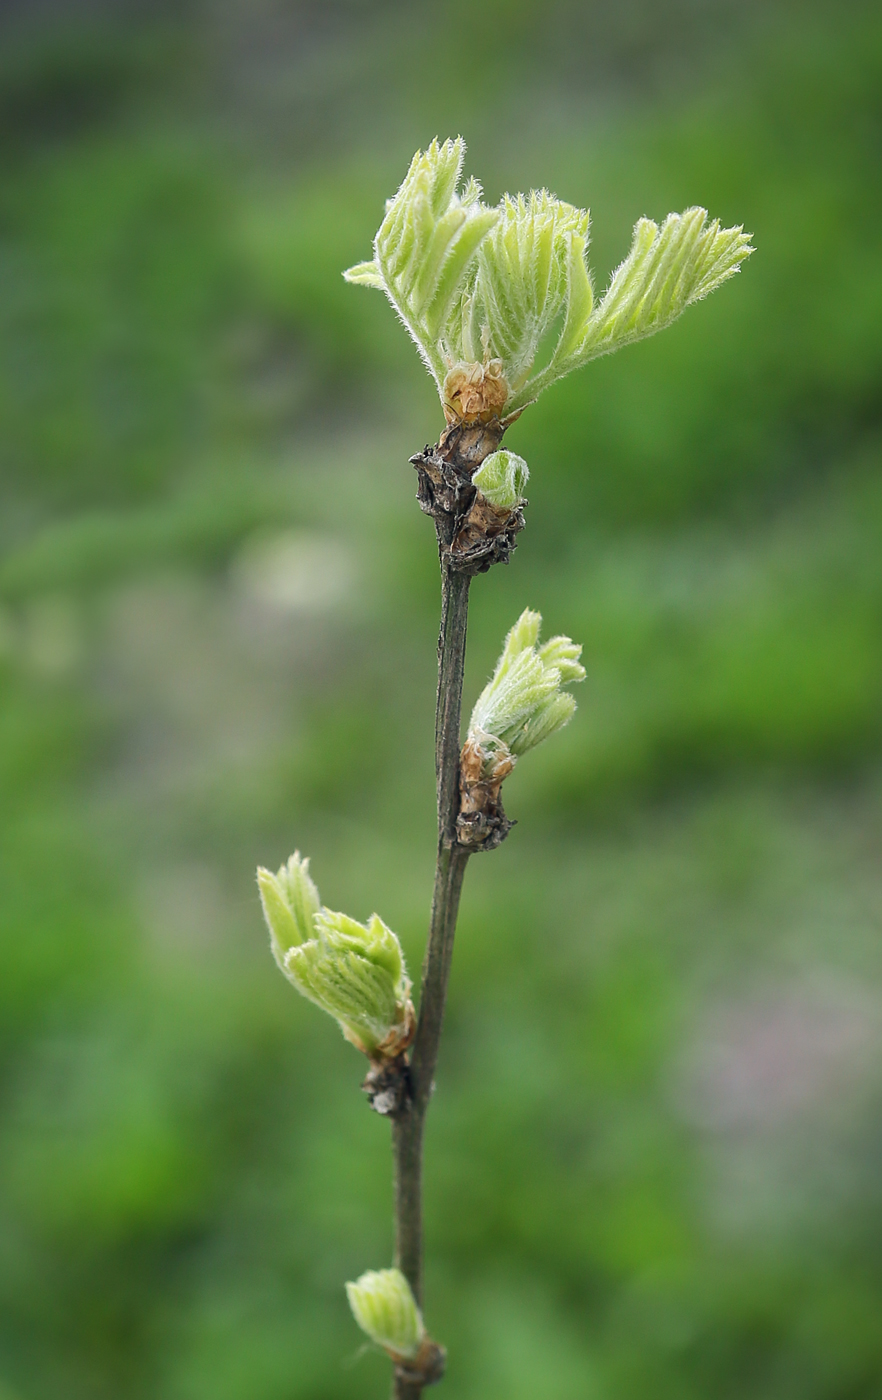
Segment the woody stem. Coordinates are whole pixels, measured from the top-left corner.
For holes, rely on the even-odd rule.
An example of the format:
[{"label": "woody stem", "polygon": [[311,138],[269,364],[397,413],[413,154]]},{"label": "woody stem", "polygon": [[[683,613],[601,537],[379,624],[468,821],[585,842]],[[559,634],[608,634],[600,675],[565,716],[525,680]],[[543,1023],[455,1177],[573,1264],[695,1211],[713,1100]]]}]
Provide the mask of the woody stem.
[{"label": "woody stem", "polygon": [[[438,815],[438,843],[436,873],[428,940],[423,968],[420,1012],[410,1065],[411,1099],[407,1110],[393,1121],[393,1147],[395,1170],[396,1263],[408,1279],[419,1303],[422,1297],[422,1149],[424,1128],[438,1054],[460,895],[469,852],[456,845],[456,822],[459,804],[460,709],[466,647],[469,577],[452,571],[442,552],[442,615],[439,642],[439,673],[436,712],[436,768]],[[418,1400],[423,1386],[397,1376],[393,1393],[397,1400]],[[439,520],[439,541],[443,549],[442,524]]]}]

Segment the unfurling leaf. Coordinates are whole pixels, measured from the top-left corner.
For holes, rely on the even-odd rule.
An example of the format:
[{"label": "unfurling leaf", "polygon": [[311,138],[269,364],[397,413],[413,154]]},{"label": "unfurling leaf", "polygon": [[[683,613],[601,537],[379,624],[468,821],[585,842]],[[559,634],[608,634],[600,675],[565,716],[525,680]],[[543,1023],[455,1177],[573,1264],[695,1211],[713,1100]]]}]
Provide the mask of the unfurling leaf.
[{"label": "unfurling leaf", "polygon": [[348,280],[383,288],[414,340],[441,390],[446,371],[441,345],[446,322],[477,249],[500,214],[481,204],[481,189],[471,180],[460,195],[456,193],[465,153],[465,144],[461,138],[440,143],[435,139],[426,152],[417,152],[398,192],[387,204],[386,214],[375,238],[375,261],[359,264],[344,274]]},{"label": "unfurling leaf", "polygon": [[486,754],[486,777],[503,762],[512,767],[514,760],[567,723],[576,709],[575,699],[561,687],[584,679],[586,673],[579,661],[581,646],[564,636],[555,637],[540,648],[538,641],[541,618],[539,613],[525,610],[509,633],[493,676],[478,698],[470,719],[467,743]]},{"label": "unfurling leaf", "polygon": [[260,868],[258,878],[265,917],[270,930],[272,950],[278,965],[297,990],[338,1020],[345,1037],[370,1057],[379,1060],[399,1054],[409,1042],[414,1028],[414,1010],[410,998],[410,987],[398,938],[375,913],[365,926],[343,914],[320,907],[317,889],[308,874],[308,862],[295,853],[276,875]]},{"label": "unfurling leaf", "polygon": [[457,194],[466,147],[459,137],[418,152],[376,235],[374,260],[356,265],[343,275],[350,281],[384,290],[412,336],[435,379],[449,420],[467,422],[509,418],[535,399],[543,389],[577,367],[667,326],[691,303],[703,298],[734,274],[753,250],[741,227],[723,229],[699,207],[668,215],[661,228],[648,218],[637,221],[630,253],[615,273],[603,298],[596,304],[587,259],[589,214],[543,191],[504,197],[495,209],[482,204],[480,185],[473,179]]},{"label": "unfurling leaf", "polygon": [[296,851],[275,875],[263,868],[259,868],[257,877],[265,919],[270,932],[271,946],[276,961],[281,969],[285,971],[285,959],[289,950],[314,937],[315,930],[314,922],[321,906],[317,889],[309,874],[309,860],[301,858],[300,853]]}]

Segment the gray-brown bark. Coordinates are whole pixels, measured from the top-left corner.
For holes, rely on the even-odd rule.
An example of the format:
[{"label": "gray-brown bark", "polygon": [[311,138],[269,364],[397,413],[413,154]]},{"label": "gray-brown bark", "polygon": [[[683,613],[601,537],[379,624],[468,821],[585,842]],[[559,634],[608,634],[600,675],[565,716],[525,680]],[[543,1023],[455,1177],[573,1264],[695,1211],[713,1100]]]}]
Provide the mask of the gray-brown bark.
[{"label": "gray-brown bark", "polygon": [[[471,849],[459,843],[457,821],[460,811],[460,716],[471,577],[508,558],[524,520],[521,512],[493,512],[471,485],[471,476],[487,455],[499,446],[503,430],[499,422],[450,427],[437,446],[411,459],[420,476],[419,500],[423,510],[435,520],[441,568],[442,600],[435,741],[438,823],[437,865],[428,940],[423,967],[419,1017],[409,1063],[409,1096],[392,1123],[395,1182],[395,1262],[409,1280],[418,1302],[422,1304],[422,1156],[425,1121],[436,1069],[462,883]],[[419,1378],[396,1367],[393,1395],[396,1400],[419,1400],[424,1386],[441,1377],[444,1355],[439,1347],[430,1372]]]}]

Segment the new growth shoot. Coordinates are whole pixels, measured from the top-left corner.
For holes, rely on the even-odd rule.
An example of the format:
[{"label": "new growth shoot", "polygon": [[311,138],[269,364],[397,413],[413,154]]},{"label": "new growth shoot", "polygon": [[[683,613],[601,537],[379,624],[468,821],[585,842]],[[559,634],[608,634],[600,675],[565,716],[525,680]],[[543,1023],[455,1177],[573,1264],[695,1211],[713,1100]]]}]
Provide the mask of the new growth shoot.
[{"label": "new growth shoot", "polygon": [[540,614],[526,609],[506,637],[496,669],[473,709],[465,741],[461,747],[460,714],[470,583],[474,576],[510,558],[524,521],[528,464],[500,444],[506,430],[549,385],[593,359],[657,332],[734,275],[753,250],[741,227],[724,228],[699,207],[668,215],[661,224],[639,218],[629,251],[598,299],[588,262],[589,214],[543,190],[505,197],[491,208],[475,178],[462,183],[465,143],[458,137],[417,152],[376,233],[372,258],[347,270],[346,280],[384,291],[407,329],[437,385],[447,426],[436,445],[411,457],[419,478],[418,502],[435,523],[441,567],[442,607],[435,742],[438,810],[438,862],[417,1019],[399,940],[375,913],[365,925],[322,906],[307,863],[297,852],[274,874],[261,868],[258,880],[274,958],[294,988],[336,1019],[344,1034],[371,1062],[364,1086],[373,1108],[391,1120],[395,1171],[395,1267],[367,1273],[346,1288],[357,1324],[393,1359],[395,1400],[415,1400],[443,1374],[445,1352],[426,1332],[422,1314],[422,1129],[433,1087],[463,874],[471,854],[495,848],[512,828],[501,806],[501,785],[523,755],[570,721],[576,706],[569,687],[585,678],[580,646],[564,635],[539,644]]},{"label": "new growth shoot", "polygon": [[[545,190],[509,196],[493,208],[483,205],[481,185],[472,177],[459,192],[466,143],[457,137],[417,153],[376,235],[373,260],[355,265],[344,274],[349,281],[383,290],[400,316],[436,382],[448,421],[496,416],[503,421],[518,413],[552,383],[592,360],[671,325],[688,305],[707,296],[735,273],[753,250],[741,226],[724,229],[699,206],[668,215],[661,226],[644,217],[635,224],[631,248],[598,301],[587,259],[590,213],[558,199]],[[547,364],[537,369],[540,351],[550,337],[553,342]]]}]

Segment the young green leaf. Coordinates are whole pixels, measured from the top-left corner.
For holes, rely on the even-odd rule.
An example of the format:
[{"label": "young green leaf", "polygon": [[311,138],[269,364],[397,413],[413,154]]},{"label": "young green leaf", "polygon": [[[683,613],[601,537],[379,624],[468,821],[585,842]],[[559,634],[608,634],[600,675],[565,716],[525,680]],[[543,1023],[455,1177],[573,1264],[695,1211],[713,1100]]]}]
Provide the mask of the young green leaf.
[{"label": "young green leaf", "polygon": [[575,700],[561,687],[584,679],[586,673],[579,661],[582,647],[563,636],[553,638],[542,647],[537,646],[542,615],[526,609],[509,633],[493,675],[476,702],[469,724],[468,739],[494,756],[503,748],[512,759],[526,752],[565,724],[576,709]]},{"label": "young green leaf", "polygon": [[407,1044],[413,1029],[414,1013],[410,998],[410,985],[399,940],[375,913],[365,926],[343,914],[320,907],[318,892],[308,873],[308,862],[295,853],[276,875],[260,868],[258,881],[275,961],[299,992],[337,1019],[346,1038],[371,1057],[397,1054]]},{"label": "young green leaf", "polygon": [[376,234],[373,260],[355,265],[344,274],[348,281],[385,290],[435,379],[449,420],[470,421],[511,418],[556,380],[594,358],[655,333],[732,276],[753,250],[741,227],[724,229],[700,207],[669,215],[661,226],[646,218],[637,222],[629,255],[617,269],[603,298],[596,304],[587,257],[589,214],[542,190],[504,198],[493,210],[482,203],[480,185],[473,179],[457,194],[466,147],[460,137],[418,151]]},{"label": "young green leaf", "polygon": [[456,193],[465,153],[465,143],[460,138],[439,143],[436,139],[425,152],[417,152],[398,192],[388,203],[386,214],[375,239],[375,260],[348,269],[347,280],[384,290],[413,338],[441,390],[446,370],[441,348],[441,331],[460,292],[470,263],[480,243],[500,215],[482,205],[480,186],[470,180],[460,198]]},{"label": "young green leaf", "polygon": [[279,967],[285,971],[285,959],[289,950],[315,937],[315,920],[320,908],[320,901],[317,889],[309,874],[309,860],[301,858],[300,853],[296,851],[275,875],[263,868],[258,869],[257,878],[265,918],[270,934],[272,952]]},{"label": "young green leaf", "polygon": [[500,206],[501,217],[480,248],[470,314],[473,325],[477,322],[490,354],[502,359],[509,384],[516,390],[526,382],[544,337],[559,315],[567,298],[567,267],[573,235],[580,239],[583,250],[588,238],[589,213],[557,200],[545,190],[515,197],[505,196]]}]

